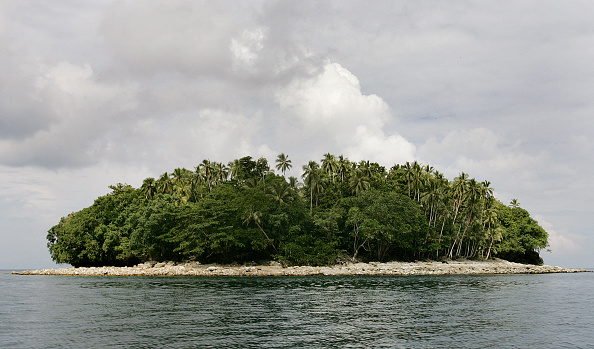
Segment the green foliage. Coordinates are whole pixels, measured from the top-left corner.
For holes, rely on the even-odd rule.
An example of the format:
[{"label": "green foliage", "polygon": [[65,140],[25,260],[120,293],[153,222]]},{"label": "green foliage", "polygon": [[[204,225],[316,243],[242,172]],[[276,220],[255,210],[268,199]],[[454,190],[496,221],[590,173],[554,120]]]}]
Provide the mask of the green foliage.
[{"label": "green foliage", "polygon": [[548,234],[535,220],[531,218],[528,212],[520,207],[515,199],[509,207],[499,203],[499,211],[500,223],[503,228],[502,239],[498,245],[498,255],[503,258],[510,259],[522,262],[536,264],[542,264],[542,259],[534,252],[547,247]]},{"label": "green foliage", "polygon": [[344,200],[345,206],[349,207],[348,211],[347,226],[352,227],[353,244],[353,260],[357,257],[359,248],[363,247],[368,251],[371,259],[383,261],[388,257],[402,259],[414,259],[415,249],[426,230],[427,222],[420,205],[406,196],[393,192],[384,192],[372,190],[365,192],[358,196]]},{"label": "green foliage", "polygon": [[493,197],[489,181],[479,183],[463,172],[451,182],[428,165],[424,166],[416,162],[393,166],[388,171],[381,165],[367,161],[352,162],[342,156],[325,154],[320,164],[312,160],[303,167],[303,185],[294,177],[286,179],[284,173],[293,166],[287,156],[281,153],[276,160],[276,167],[283,175],[273,173],[265,158],[254,160],[248,156],[232,161],[226,166],[221,163],[204,160],[192,171],[180,168],[155,178],[146,178],[139,189],[123,184],[111,186],[111,192],[96,199],[93,205],[65,217],[47,232],[48,247],[53,261],[79,266],[130,265],[145,261],[190,261],[226,263],[277,260],[287,264],[326,265],[344,259],[373,261],[451,258],[489,258],[493,256],[531,263],[541,263],[538,251],[547,246],[548,235],[515,199],[508,208]]}]

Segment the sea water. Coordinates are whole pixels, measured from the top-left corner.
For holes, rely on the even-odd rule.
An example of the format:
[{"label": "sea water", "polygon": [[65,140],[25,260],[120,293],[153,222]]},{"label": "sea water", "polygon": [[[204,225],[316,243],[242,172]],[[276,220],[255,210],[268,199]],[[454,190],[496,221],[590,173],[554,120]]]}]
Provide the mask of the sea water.
[{"label": "sea water", "polygon": [[0,274],[0,348],[594,348],[594,273],[571,274],[511,275],[304,277],[255,277],[233,278],[39,276]]}]

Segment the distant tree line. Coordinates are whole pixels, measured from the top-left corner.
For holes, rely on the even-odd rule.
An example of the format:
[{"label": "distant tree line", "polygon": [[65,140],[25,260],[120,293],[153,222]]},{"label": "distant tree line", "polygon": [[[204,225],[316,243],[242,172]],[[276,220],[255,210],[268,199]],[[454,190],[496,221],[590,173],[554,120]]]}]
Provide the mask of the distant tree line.
[{"label": "distant tree line", "polygon": [[293,265],[326,265],[348,260],[371,261],[472,258],[487,259],[495,256],[509,260],[535,264],[542,264],[538,251],[547,246],[548,233],[514,199],[508,207],[497,200],[488,181],[479,182],[462,173],[451,182],[432,167],[415,162],[396,165],[389,169],[369,161],[353,162],[344,157],[325,154],[321,162],[311,161],[302,167],[302,183],[295,177],[284,178],[287,171],[292,168],[291,160],[283,153],[275,161],[276,174],[265,158],[255,160],[247,156],[226,164],[204,160],[193,171],[180,167],[157,178],[146,178],[139,189],[122,183],[110,187],[111,192],[96,199],[91,206],[70,214],[49,230],[47,237],[51,258],[58,263],[68,263],[74,266],[132,265],[143,261],[196,261],[204,263],[242,263],[274,260]]}]

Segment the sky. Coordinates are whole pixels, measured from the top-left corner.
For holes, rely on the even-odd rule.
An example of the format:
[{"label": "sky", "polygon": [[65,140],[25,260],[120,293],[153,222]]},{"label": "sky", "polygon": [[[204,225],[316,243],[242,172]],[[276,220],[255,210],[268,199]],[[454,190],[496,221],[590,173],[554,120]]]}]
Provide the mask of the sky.
[{"label": "sky", "polygon": [[96,198],[111,191],[107,186],[122,182],[139,188],[143,180],[180,167],[192,169],[204,159],[226,163],[241,156],[266,157],[271,165],[279,153],[286,153],[295,165],[290,175],[301,176],[301,166],[330,152],[354,160],[372,160],[387,167],[414,160],[431,165],[451,180],[463,171],[479,181],[490,180],[498,199],[506,204],[515,198],[549,233],[550,251],[540,252],[546,264],[567,267],[594,267],[594,234],[589,221],[594,215],[594,136],[594,1],[428,1],[132,1],[54,1],[0,0],[0,268],[55,268],[46,246],[46,233],[62,217],[91,205]]}]

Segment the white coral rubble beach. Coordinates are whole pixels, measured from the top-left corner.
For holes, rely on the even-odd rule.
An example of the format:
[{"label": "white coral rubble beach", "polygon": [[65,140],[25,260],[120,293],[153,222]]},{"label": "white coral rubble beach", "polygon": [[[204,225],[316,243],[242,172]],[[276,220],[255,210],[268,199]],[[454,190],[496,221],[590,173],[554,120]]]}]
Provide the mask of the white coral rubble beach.
[{"label": "white coral rubble beach", "polygon": [[145,263],[130,267],[90,267],[47,269],[31,270],[13,273],[23,275],[72,275],[95,276],[244,276],[301,276],[324,275],[346,276],[357,275],[440,275],[473,274],[529,274],[585,272],[585,269],[569,269],[556,266],[542,266],[514,263],[502,260],[491,260],[485,261],[409,262],[393,262],[381,263],[377,262],[363,263],[354,263],[320,267],[308,266],[294,266],[284,267],[274,261],[269,265],[247,266],[202,265],[198,263],[175,264],[171,262],[165,263]]}]

